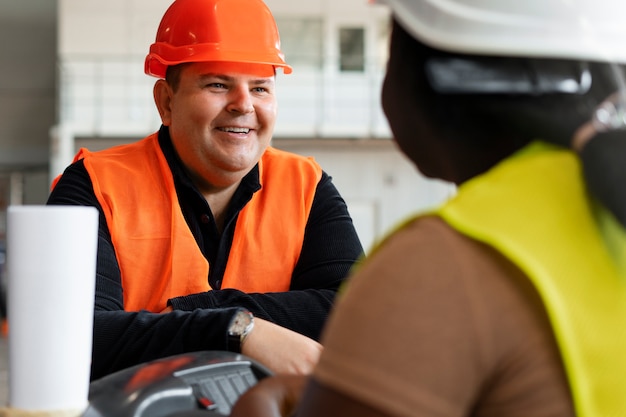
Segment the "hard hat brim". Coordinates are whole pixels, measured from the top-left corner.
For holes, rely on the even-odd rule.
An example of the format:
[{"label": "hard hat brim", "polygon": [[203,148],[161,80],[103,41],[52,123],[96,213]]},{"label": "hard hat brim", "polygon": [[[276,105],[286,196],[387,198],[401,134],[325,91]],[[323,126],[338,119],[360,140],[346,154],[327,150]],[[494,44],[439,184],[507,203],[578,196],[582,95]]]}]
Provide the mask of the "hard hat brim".
[{"label": "hard hat brim", "polygon": [[[270,65],[276,68],[282,68],[284,74],[288,74],[292,73],[292,67],[285,63],[282,53],[278,50],[274,53],[261,53],[253,51],[224,51],[219,49],[218,45],[210,44],[199,44],[182,47],[176,47],[163,43],[155,43],[150,48],[150,53],[146,56],[144,69],[146,74],[160,78],[164,78],[167,67],[183,63],[200,62],[233,62]],[[168,60],[162,59],[164,55],[173,59]]]}]

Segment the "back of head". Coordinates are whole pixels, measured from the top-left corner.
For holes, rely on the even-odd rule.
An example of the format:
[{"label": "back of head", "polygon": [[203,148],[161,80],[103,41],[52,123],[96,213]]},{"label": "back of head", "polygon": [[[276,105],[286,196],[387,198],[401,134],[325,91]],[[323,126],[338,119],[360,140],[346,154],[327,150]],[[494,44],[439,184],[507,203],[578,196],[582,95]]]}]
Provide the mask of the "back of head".
[{"label": "back of head", "polygon": [[185,63],[212,61],[267,65],[277,68],[282,68],[285,73],[291,73],[291,67],[287,65],[280,49],[280,38],[274,18],[263,0],[175,0],[165,13],[158,28],[155,42],[151,46],[145,61],[145,72],[149,75],[164,79],[167,67]]},{"label": "back of head", "polygon": [[[625,158],[624,153],[617,157],[615,152],[626,152],[626,136],[622,130],[626,125],[626,85],[623,68],[626,61],[626,26],[623,22],[626,3],[612,0],[527,0],[519,2],[507,0],[382,0],[391,7],[395,24],[393,36],[389,73],[393,64],[394,49],[402,48],[402,56],[414,66],[402,76],[413,88],[402,88],[402,81],[385,79],[383,102],[398,144],[419,167],[433,165],[417,154],[427,149],[408,142],[424,140],[425,135],[399,137],[394,128],[393,101],[412,94],[412,105],[422,116],[414,119],[429,125],[424,131],[432,132],[430,148],[438,152],[430,158],[444,158],[439,171],[433,169],[428,175],[461,182],[487,169],[531,140],[541,139],[565,146],[574,146],[581,154],[589,180],[587,184],[595,189],[600,184],[613,190],[626,179],[626,164],[607,167]],[[622,223],[626,225],[626,198],[625,194],[592,189]],[[587,132],[583,141],[579,140],[581,130]],[[473,166],[460,166],[466,163],[473,158]],[[601,195],[613,194],[608,200]],[[409,80],[414,73],[416,80]]]}]

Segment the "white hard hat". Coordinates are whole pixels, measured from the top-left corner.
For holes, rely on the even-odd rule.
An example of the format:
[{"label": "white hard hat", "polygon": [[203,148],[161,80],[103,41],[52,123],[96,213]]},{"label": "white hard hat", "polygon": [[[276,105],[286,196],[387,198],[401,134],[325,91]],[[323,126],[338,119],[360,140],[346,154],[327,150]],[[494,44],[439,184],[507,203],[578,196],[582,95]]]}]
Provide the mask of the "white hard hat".
[{"label": "white hard hat", "polygon": [[626,0],[383,0],[379,2],[389,5],[395,17],[406,30],[422,42],[434,48],[454,52],[472,54],[574,59],[620,63],[626,63]]}]

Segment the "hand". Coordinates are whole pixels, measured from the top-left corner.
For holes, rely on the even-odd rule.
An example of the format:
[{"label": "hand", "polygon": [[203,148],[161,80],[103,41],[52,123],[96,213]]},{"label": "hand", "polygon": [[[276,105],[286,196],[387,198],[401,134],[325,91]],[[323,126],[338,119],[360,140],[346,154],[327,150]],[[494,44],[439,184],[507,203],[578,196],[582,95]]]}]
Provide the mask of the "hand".
[{"label": "hand", "polygon": [[275,373],[298,374],[310,374],[323,351],[322,345],[312,339],[263,319],[255,317],[253,330],[245,339],[242,345],[242,354],[258,361]]},{"label": "hand", "polygon": [[293,415],[301,397],[307,378],[306,376],[300,375],[290,375],[282,374],[263,379],[243,394],[234,405],[231,412],[230,417],[284,417]]}]

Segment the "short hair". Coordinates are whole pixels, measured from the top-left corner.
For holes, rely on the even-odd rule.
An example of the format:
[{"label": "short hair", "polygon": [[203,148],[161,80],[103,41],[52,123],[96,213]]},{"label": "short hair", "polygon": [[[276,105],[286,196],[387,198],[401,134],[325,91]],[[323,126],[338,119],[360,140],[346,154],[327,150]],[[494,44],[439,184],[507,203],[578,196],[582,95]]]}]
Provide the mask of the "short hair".
[{"label": "short hair", "polygon": [[173,91],[176,92],[179,86],[180,82],[180,76],[182,71],[184,67],[190,63],[180,63],[182,64],[171,65],[167,67],[165,77],[166,82],[170,85]]}]

